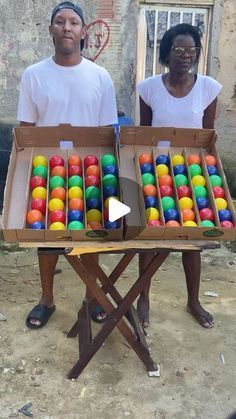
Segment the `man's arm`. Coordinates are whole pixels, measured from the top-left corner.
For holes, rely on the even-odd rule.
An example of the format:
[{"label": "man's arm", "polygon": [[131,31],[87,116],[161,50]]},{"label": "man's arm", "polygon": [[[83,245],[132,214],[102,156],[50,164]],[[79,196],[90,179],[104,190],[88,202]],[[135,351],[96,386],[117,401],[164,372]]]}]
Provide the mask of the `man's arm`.
[{"label": "man's arm", "polygon": [[217,98],[215,99],[214,99],[212,103],[205,109],[203,119],[203,128],[206,129],[214,129],[214,123],[215,119],[217,102]]},{"label": "man's arm", "polygon": [[151,126],[152,122],[152,109],[145,103],[141,97],[140,98],[140,125],[149,126]]}]

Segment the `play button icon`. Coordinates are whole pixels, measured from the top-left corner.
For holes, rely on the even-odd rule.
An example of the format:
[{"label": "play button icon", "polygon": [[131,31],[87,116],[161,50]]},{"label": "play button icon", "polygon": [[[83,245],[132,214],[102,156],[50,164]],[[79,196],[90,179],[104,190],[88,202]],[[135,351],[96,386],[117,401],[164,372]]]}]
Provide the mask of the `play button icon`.
[{"label": "play button icon", "polygon": [[108,217],[110,222],[113,222],[130,213],[131,210],[130,207],[124,204],[116,199],[111,197],[109,200],[108,205]]}]

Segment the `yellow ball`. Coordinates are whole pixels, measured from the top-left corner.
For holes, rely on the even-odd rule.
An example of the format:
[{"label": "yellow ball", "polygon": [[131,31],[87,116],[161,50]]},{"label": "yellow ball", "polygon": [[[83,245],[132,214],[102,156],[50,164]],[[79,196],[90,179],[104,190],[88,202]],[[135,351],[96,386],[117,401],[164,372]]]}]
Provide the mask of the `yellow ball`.
[{"label": "yellow ball", "polygon": [[42,166],[47,166],[47,160],[45,156],[41,155],[36,155],[35,157],[34,155],[33,162],[33,167]]},{"label": "yellow ball", "polygon": [[179,199],[179,203],[181,210],[186,209],[192,209],[193,207],[193,200],[191,198],[187,197],[183,197]]},{"label": "yellow ball", "polygon": [[48,204],[48,207],[50,211],[59,210],[57,209],[61,210],[64,210],[64,203],[61,199],[57,198],[54,198],[50,200]]},{"label": "yellow ball", "polygon": [[184,165],[184,158],[181,154],[177,154],[173,156],[172,155],[171,163],[172,161],[172,166],[180,165]]},{"label": "yellow ball", "polygon": [[193,221],[189,220],[187,222],[186,220],[183,224],[183,226],[192,227],[197,227],[197,223]]},{"label": "yellow ball", "polygon": [[160,219],[159,218],[159,212],[156,208],[152,207],[150,207],[145,210],[146,216],[147,221],[156,220]]},{"label": "yellow ball", "polygon": [[205,186],[206,182],[205,178],[201,175],[196,175],[192,177],[192,182],[193,186]]},{"label": "yellow ball", "polygon": [[119,201],[118,197],[114,196],[109,196],[111,197],[106,198],[105,203],[104,203],[106,208],[110,207],[109,206],[109,202],[110,198],[117,199],[115,200]]},{"label": "yellow ball", "polygon": [[82,188],[81,188],[77,186],[74,186],[69,189],[68,194],[69,199],[78,198],[83,198],[83,192]]},{"label": "yellow ball", "polygon": [[61,222],[55,222],[51,224],[49,228],[51,230],[65,230],[66,228],[66,226]]},{"label": "yellow ball", "polygon": [[92,209],[88,211],[87,210],[86,216],[88,224],[89,223],[93,221],[101,222],[102,220],[102,215],[101,211],[100,211],[96,209]]},{"label": "yellow ball", "polygon": [[34,199],[39,198],[46,199],[47,195],[47,191],[45,187],[37,187],[33,189],[32,194],[32,198]]},{"label": "yellow ball", "polygon": [[215,198],[215,204],[218,211],[224,209],[228,208],[227,207],[227,201],[225,199],[221,198]]},{"label": "yellow ball", "polygon": [[167,165],[163,164],[160,164],[156,166],[156,176],[159,177],[163,175],[165,175],[169,174],[169,169]]}]

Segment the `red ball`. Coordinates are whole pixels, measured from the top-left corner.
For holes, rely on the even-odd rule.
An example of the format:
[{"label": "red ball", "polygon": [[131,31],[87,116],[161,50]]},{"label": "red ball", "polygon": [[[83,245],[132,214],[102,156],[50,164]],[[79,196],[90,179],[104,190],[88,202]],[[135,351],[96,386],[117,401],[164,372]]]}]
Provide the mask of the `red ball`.
[{"label": "red ball", "polygon": [[225,196],[225,192],[223,188],[219,186],[214,186],[212,189],[214,197],[217,198],[224,198]]},{"label": "red ball", "polygon": [[185,197],[191,197],[191,190],[189,186],[185,185],[182,185],[178,187],[177,190],[178,197],[179,199]]},{"label": "red ball", "polygon": [[200,210],[199,213],[201,220],[208,220],[213,221],[214,219],[214,215],[213,211],[209,208],[204,208]]},{"label": "red ball", "polygon": [[49,161],[50,166],[51,170],[55,167],[58,166],[64,166],[65,163],[63,158],[62,157],[58,155],[55,155],[51,157]]},{"label": "red ball", "polygon": [[37,187],[45,187],[46,185],[46,179],[40,176],[33,176],[32,178],[31,176],[30,183],[30,189],[32,190]]},{"label": "red ball", "polygon": [[82,177],[83,172],[82,171],[82,167],[77,165],[71,165],[69,166],[68,167],[68,176],[70,177],[74,175],[77,175]]},{"label": "red ball", "polygon": [[62,222],[64,224],[66,220],[66,216],[65,211],[58,209],[56,210],[54,210],[50,212],[49,217],[51,223],[58,222]]},{"label": "red ball", "polygon": [[221,227],[226,228],[233,228],[234,226],[232,222],[227,220],[225,220],[221,222],[220,225]]},{"label": "red ball", "polygon": [[97,177],[97,176],[89,175],[91,176],[86,176],[85,181],[85,186],[86,188],[90,186],[95,186],[99,187],[100,183],[100,178]]},{"label": "red ball", "polygon": [[109,213],[107,208],[105,207],[104,206],[103,215],[104,221],[108,221],[109,219]]},{"label": "red ball", "polygon": [[173,196],[173,187],[169,185],[161,185],[160,188],[160,193],[161,197],[169,196]]},{"label": "red ball", "polygon": [[94,155],[87,155],[84,159],[84,165],[85,169],[90,166],[93,165],[98,165],[98,158]]},{"label": "red ball", "polygon": [[40,211],[44,216],[46,212],[46,200],[41,198],[36,198],[31,200],[31,208],[32,210],[36,210]]},{"label": "red ball", "polygon": [[151,220],[146,224],[149,226],[154,227],[158,227],[162,225],[160,220]]}]

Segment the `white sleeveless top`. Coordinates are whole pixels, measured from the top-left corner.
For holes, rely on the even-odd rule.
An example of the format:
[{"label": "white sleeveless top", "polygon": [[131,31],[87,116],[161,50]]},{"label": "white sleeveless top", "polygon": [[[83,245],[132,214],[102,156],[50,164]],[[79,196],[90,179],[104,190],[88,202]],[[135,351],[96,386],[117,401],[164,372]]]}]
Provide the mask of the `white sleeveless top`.
[{"label": "white sleeveless top", "polygon": [[143,100],[152,110],[152,126],[157,127],[197,128],[202,128],[204,111],[213,101],[221,91],[222,85],[209,76],[197,75],[196,81],[190,92],[185,96],[181,98],[177,98],[171,95],[167,90],[162,79],[162,74],[161,74],[148,78],[138,84],[137,89],[139,94]]}]

